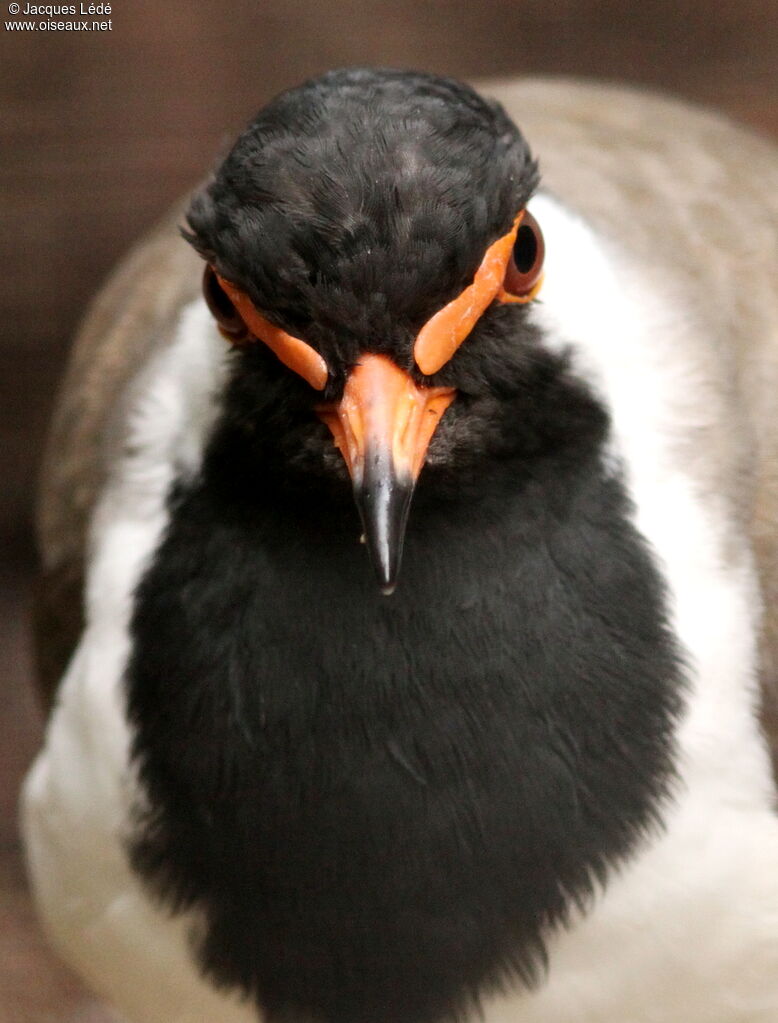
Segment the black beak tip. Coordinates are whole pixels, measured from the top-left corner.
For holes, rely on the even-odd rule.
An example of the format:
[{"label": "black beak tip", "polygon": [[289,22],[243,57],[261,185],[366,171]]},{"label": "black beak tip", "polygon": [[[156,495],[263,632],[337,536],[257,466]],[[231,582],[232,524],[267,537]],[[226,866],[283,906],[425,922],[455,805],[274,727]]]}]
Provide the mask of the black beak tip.
[{"label": "black beak tip", "polygon": [[[410,494],[401,496],[406,507],[400,509],[395,516],[379,515],[374,519],[372,528],[366,525],[367,543],[368,550],[380,591],[385,596],[390,596],[396,589],[401,566],[405,528]],[[396,511],[392,506],[391,511]]]},{"label": "black beak tip", "polygon": [[391,596],[394,592],[397,586],[398,579],[400,568],[402,548],[402,542],[400,541],[400,550],[390,551],[389,554],[396,554],[391,563],[379,558],[377,560],[374,554],[373,557],[375,571],[381,594],[385,596]]},{"label": "black beak tip", "polygon": [[415,482],[409,477],[396,475],[388,460],[376,458],[367,461],[367,470],[363,478],[354,490],[356,502],[362,519],[365,541],[374,568],[381,593],[387,597],[395,591],[400,569],[407,518]]}]

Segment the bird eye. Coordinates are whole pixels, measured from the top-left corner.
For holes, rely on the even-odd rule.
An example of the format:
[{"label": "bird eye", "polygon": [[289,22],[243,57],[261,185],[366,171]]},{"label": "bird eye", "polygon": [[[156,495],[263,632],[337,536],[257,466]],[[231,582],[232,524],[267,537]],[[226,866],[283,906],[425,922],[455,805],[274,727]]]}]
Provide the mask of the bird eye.
[{"label": "bird eye", "polygon": [[542,232],[535,218],[525,210],[518,229],[512,253],[508,262],[501,292],[499,297],[502,302],[526,302],[534,298],[540,285],[542,278],[545,249]]},{"label": "bird eye", "polygon": [[203,277],[203,293],[207,306],[217,322],[218,329],[227,340],[233,343],[243,343],[252,336],[246,325],[233,303],[220,284],[212,266],[206,265]]}]

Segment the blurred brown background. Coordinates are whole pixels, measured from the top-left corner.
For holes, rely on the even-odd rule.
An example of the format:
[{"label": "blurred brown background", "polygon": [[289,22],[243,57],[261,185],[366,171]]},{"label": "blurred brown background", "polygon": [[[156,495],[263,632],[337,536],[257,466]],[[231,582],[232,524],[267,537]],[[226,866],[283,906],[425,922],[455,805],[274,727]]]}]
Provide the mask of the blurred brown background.
[{"label": "blurred brown background", "polygon": [[327,68],[347,64],[375,64],[423,68],[464,77],[540,72],[590,76],[641,83],[719,107],[763,132],[778,138],[778,2],[774,0],[466,0],[234,0],[229,4],[208,0],[114,0],[111,33],[1,32],[0,57],[2,231],[0,235],[0,477],[3,482],[0,529],[5,556],[0,567],[0,638],[3,672],[0,682],[0,1023],[102,1023],[106,1018],[42,948],[25,894],[16,837],[15,804],[19,781],[40,740],[40,723],[30,686],[31,668],[26,619],[34,560],[30,521],[36,466],[54,390],[79,312],[117,257],[177,195],[195,183],[233,135],[272,93]]}]

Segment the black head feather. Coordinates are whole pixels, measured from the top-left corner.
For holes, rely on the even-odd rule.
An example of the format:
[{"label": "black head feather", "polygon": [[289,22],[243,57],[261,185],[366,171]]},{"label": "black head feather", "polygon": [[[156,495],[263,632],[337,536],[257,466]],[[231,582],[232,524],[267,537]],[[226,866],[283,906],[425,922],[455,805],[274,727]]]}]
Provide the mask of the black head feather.
[{"label": "black head feather", "polygon": [[188,239],[225,277],[242,288],[271,319],[321,349],[353,362],[358,349],[394,348],[407,342],[425,320],[469,283],[488,245],[507,230],[537,184],[537,172],[526,142],[498,104],[486,102],[465,84],[424,74],[374,70],[340,70],[285,92],[264,108],[238,140],[208,186],[191,202]]}]

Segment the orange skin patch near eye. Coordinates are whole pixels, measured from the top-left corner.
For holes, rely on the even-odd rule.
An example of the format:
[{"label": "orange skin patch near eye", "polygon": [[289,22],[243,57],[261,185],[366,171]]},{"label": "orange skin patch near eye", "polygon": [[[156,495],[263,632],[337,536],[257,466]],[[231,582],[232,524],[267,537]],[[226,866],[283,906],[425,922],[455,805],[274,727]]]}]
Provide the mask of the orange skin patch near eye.
[{"label": "orange skin patch near eye", "polygon": [[524,215],[524,209],[517,214],[510,231],[496,241],[488,248],[471,284],[462,291],[460,295],[434,314],[417,335],[414,350],[415,361],[424,375],[432,375],[441,369],[451,358],[470,333],[486,309],[497,297],[500,301],[522,303],[530,301],[540,288],[540,280],[528,296],[514,296],[504,291],[503,284],[508,263],[511,258],[519,226]]},{"label": "orange skin patch near eye", "polygon": [[328,379],[328,369],[324,358],[304,341],[287,333],[267,320],[256,308],[248,296],[217,273],[218,282],[233,304],[251,333],[269,347],[283,364],[303,378],[316,390],[324,390]]},{"label": "orange skin patch near eye", "polygon": [[502,303],[526,304],[534,299],[541,289],[544,280],[544,276],[542,273],[530,291],[523,295],[516,295],[512,294],[501,287],[496,297]]}]

